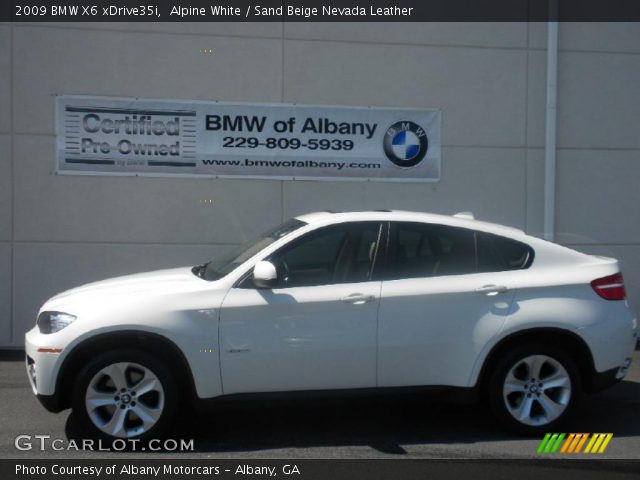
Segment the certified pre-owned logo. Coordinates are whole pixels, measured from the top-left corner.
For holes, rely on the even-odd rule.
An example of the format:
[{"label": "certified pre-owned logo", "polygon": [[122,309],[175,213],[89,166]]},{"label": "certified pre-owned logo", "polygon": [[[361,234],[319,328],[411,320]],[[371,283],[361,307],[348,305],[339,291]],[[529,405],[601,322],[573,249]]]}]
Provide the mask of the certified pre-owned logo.
[{"label": "certified pre-owned logo", "polygon": [[383,144],[384,151],[388,159],[396,165],[402,167],[413,167],[422,161],[426,155],[429,142],[425,130],[417,124],[411,121],[399,121],[390,126],[387,130],[384,137]]}]

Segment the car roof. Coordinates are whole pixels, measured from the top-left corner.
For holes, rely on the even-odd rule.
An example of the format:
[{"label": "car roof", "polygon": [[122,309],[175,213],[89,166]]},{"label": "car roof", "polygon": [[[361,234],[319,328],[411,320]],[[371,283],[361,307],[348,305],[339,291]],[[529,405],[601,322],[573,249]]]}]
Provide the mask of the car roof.
[{"label": "car roof", "polygon": [[341,212],[327,210],[300,215],[295,218],[309,224],[326,224],[339,223],[347,221],[364,221],[368,220],[383,221],[399,221],[433,223],[485,231],[511,237],[527,236],[522,230],[503,225],[474,219],[472,214],[466,212],[454,215],[446,215],[423,212],[396,210],[345,211]]}]

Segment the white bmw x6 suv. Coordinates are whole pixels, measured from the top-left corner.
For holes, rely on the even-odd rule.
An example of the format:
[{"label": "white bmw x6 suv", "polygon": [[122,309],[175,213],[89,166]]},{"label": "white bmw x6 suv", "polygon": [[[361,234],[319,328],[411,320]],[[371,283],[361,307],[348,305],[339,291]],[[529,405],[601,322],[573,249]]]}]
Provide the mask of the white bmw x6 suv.
[{"label": "white bmw x6 suv", "polygon": [[623,280],[617,260],[583,254],[506,227],[474,220],[471,214],[449,216],[397,211],[321,212],[296,217],[238,248],[203,265],[132,275],[85,285],[60,294],[46,302],[39,313],[36,326],[26,334],[27,371],[33,390],[46,408],[55,412],[71,407],[89,436],[149,439],[168,427],[180,405],[216,397],[228,400],[243,394],[313,391],[386,392],[391,389],[439,391],[463,399],[486,398],[495,416],[510,430],[530,434],[553,430],[570,413],[581,393],[597,391],[625,377],[636,341],[637,321],[627,305]]}]

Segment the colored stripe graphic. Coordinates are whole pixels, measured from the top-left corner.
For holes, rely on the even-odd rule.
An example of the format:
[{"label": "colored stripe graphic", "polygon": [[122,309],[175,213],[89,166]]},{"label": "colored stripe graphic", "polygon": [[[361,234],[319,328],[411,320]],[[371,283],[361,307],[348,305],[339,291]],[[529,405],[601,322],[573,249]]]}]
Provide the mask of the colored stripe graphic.
[{"label": "colored stripe graphic", "polygon": [[598,453],[603,453],[611,440],[613,438],[613,434],[612,433],[608,433],[607,435],[606,433],[606,437],[602,444]]},{"label": "colored stripe graphic", "polygon": [[581,435],[583,436],[582,437],[576,447],[576,449],[574,453],[580,453],[581,450],[584,444],[589,436],[589,434],[585,433]]},{"label": "colored stripe graphic", "polygon": [[564,433],[547,433],[541,442],[537,450],[537,453],[546,453],[544,454],[552,453],[556,453],[560,445],[566,434]]},{"label": "colored stripe graphic", "polygon": [[569,446],[573,441],[576,435],[575,433],[570,433],[562,447],[562,448],[560,451],[560,453],[567,453],[568,448]]},{"label": "colored stripe graphic", "polygon": [[552,434],[548,433],[547,433],[540,443],[537,450],[537,453],[540,454],[544,452],[544,449],[548,441]]},{"label": "colored stripe graphic", "polygon": [[594,434],[592,438],[585,449],[585,453],[603,453],[614,434],[606,433],[600,433],[598,434]]},{"label": "colored stripe graphic", "polygon": [[558,434],[557,438],[551,448],[549,453],[556,453],[562,441],[565,437],[565,433],[561,433],[559,434]]},{"label": "colored stripe graphic", "polygon": [[[553,454],[557,453],[568,454],[588,453],[593,454],[600,454],[604,452],[613,437],[613,433],[596,433],[592,434],[586,433],[547,433],[540,443],[537,449],[537,454]],[[583,452],[583,447],[586,442],[586,447]]]},{"label": "colored stripe graphic", "polygon": [[576,454],[580,452],[584,443],[587,439],[589,435],[588,433],[576,433],[571,435],[574,437],[572,442],[568,446],[566,453],[571,454],[575,453]]}]

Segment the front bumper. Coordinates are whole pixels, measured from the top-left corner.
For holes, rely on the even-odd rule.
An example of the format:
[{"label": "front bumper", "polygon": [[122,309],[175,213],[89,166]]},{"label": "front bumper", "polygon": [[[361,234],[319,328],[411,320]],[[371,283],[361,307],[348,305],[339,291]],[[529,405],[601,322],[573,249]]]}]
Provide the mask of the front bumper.
[{"label": "front bumper", "polygon": [[66,408],[62,406],[61,397],[58,395],[44,395],[36,394],[37,398],[43,407],[48,411],[54,413],[59,413]]},{"label": "front bumper", "polygon": [[64,349],[59,347],[56,343],[55,335],[42,335],[36,327],[26,333],[25,340],[25,347],[26,359],[25,363],[29,380],[34,394],[41,396],[53,396],[55,393],[57,380],[60,369],[65,353]]},{"label": "front bumper", "polygon": [[27,354],[25,356],[25,362],[29,381],[33,391],[37,398],[46,410],[54,413],[58,413],[64,409],[62,406],[60,396],[55,394],[49,395],[45,395],[38,393],[38,380],[36,362],[36,360]]}]

